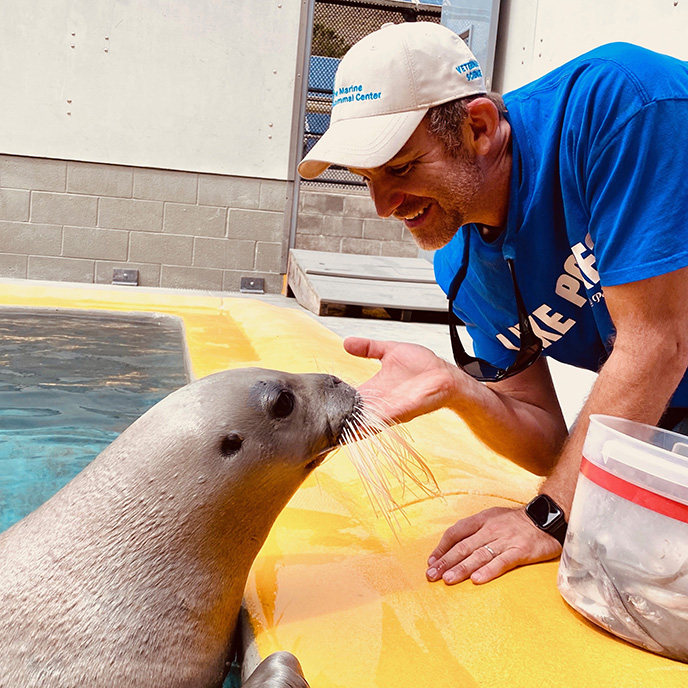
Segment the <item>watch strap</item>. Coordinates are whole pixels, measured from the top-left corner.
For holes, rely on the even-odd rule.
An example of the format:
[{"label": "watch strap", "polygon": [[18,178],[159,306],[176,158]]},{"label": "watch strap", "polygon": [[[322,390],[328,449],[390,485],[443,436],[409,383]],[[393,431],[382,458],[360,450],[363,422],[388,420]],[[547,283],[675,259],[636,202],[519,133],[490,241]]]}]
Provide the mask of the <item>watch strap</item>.
[{"label": "watch strap", "polygon": [[561,521],[554,524],[548,529],[544,532],[546,532],[557,540],[563,547],[568,527],[568,524],[563,517]]}]

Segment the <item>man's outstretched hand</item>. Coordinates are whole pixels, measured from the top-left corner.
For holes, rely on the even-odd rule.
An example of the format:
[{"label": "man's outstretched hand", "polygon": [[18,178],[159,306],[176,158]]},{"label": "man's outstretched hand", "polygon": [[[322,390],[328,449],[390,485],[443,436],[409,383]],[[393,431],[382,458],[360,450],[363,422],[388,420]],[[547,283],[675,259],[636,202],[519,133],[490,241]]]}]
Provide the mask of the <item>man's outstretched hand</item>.
[{"label": "man's outstretched hand", "polygon": [[[561,547],[556,539],[540,530],[530,521],[523,507],[515,509],[498,507],[492,508],[458,521],[446,531],[428,559],[427,579],[431,581],[443,580],[447,584],[454,584],[470,578],[474,583],[485,583],[518,566],[548,560],[560,555]],[[345,351],[356,356],[381,360],[381,369],[358,388],[365,398],[379,399],[382,411],[397,422],[403,422],[448,405],[456,410],[468,397],[476,392],[475,385],[481,385],[455,366],[448,363],[423,346],[413,344],[349,337],[344,342]]]},{"label": "man's outstretched hand", "polygon": [[379,372],[360,386],[358,390],[368,397],[380,400],[382,411],[396,422],[404,422],[447,405],[456,393],[462,376],[466,377],[462,371],[437,356],[430,350],[420,345],[387,341],[379,341],[355,337],[350,337],[344,340],[344,347],[347,352],[355,356],[380,360],[382,366]]},{"label": "man's outstretched hand", "polygon": [[527,516],[523,507],[515,508],[494,507],[458,521],[445,532],[438,545],[429,557],[426,575],[429,581],[443,580],[446,584],[454,584],[470,578],[476,584],[489,582],[517,566],[545,561],[557,557],[563,548],[556,539],[537,528]]}]

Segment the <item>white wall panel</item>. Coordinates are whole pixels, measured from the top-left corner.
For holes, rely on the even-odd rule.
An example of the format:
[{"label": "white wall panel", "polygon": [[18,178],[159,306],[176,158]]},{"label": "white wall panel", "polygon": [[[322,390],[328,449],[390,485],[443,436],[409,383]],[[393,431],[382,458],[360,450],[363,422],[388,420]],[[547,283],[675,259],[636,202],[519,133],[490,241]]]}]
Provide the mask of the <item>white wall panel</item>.
[{"label": "white wall panel", "polygon": [[688,60],[688,0],[577,0],[573,2],[558,0],[503,0],[497,42],[497,54],[495,76],[495,91],[506,92],[535,79],[576,56],[605,43],[616,41],[627,41]]},{"label": "white wall panel", "polygon": [[301,2],[297,0],[103,0],[0,0],[0,153],[207,172],[287,180]]}]

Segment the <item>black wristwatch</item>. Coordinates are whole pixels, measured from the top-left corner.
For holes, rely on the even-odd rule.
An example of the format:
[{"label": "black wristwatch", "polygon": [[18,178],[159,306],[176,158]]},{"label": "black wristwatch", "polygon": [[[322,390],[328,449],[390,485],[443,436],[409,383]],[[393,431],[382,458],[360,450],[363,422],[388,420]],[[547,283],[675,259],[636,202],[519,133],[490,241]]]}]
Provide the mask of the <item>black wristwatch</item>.
[{"label": "black wristwatch", "polygon": [[526,505],[526,513],[535,525],[540,529],[553,537],[563,546],[568,526],[563,510],[556,504],[552,498],[545,494],[541,494],[537,496]]}]

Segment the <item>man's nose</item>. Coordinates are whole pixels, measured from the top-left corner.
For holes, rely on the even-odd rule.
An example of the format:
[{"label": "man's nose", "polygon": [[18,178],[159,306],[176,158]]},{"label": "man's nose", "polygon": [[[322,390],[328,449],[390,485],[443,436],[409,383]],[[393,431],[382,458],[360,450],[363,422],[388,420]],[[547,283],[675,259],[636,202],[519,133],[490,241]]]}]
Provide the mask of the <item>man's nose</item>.
[{"label": "man's nose", "polygon": [[369,181],[368,186],[370,195],[375,205],[377,214],[383,218],[390,217],[393,213],[403,202],[405,197],[403,193],[397,190],[390,184],[380,181]]}]

